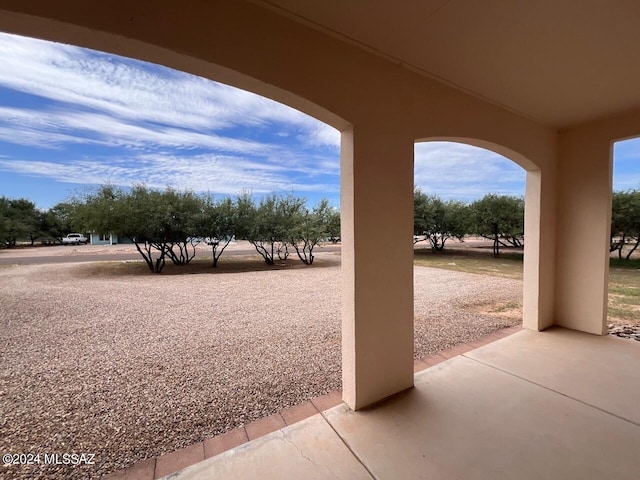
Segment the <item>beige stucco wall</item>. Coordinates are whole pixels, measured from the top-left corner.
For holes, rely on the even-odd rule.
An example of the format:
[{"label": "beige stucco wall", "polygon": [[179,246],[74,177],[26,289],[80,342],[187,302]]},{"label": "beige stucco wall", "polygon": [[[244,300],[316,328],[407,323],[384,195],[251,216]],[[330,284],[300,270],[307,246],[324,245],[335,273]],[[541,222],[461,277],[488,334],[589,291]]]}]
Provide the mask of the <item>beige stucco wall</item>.
[{"label": "beige stucco wall", "polygon": [[603,334],[606,330],[608,269],[612,189],[613,145],[615,141],[640,135],[640,108],[626,113],[568,129],[560,133],[558,173],[559,193],[558,197],[557,248],[556,263],[557,267],[557,286],[555,310],[555,320],[558,325],[581,330],[596,334]]},{"label": "beige stucco wall", "polygon": [[[163,64],[263,94],[317,117],[342,131],[343,298],[343,388],[345,400],[356,409],[412,385],[413,326],[412,227],[414,141],[422,139],[456,139],[489,148],[506,155],[528,170],[526,232],[525,291],[525,326],[541,330],[553,323],[553,311],[566,317],[572,301],[555,308],[555,259],[557,133],[553,130],[367,52],[248,3],[225,1],[164,2],[133,0],[104,2],[31,0],[0,0],[0,30],[85,46]],[[573,276],[569,259],[564,264],[564,294],[571,296],[567,287]],[[380,243],[390,246],[383,255]]]}]

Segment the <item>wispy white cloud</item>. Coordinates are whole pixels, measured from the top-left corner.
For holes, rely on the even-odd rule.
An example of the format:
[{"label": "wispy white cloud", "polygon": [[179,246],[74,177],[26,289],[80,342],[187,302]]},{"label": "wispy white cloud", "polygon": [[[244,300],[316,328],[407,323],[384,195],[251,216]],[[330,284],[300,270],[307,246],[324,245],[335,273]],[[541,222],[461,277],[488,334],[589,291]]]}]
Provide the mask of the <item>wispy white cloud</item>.
[{"label": "wispy white cloud", "polygon": [[151,126],[141,123],[137,124],[104,114],[57,109],[53,111],[30,110],[5,107],[0,107],[0,139],[6,142],[41,148],[60,149],[66,144],[80,144],[138,148],[143,149],[158,148],[208,149],[249,154],[259,152],[263,153],[280,150],[281,146],[270,143],[238,139],[213,133],[206,133],[165,126]]},{"label": "wispy white cloud", "polygon": [[10,100],[0,107],[0,142],[32,148],[33,154],[20,153],[20,158],[8,156],[0,161],[0,170],[26,176],[51,179],[56,182],[93,185],[108,182],[125,186],[141,182],[160,189],[168,186],[233,195],[243,188],[262,194],[275,191],[334,192],[338,190],[340,135],[338,131],[297,110],[245,91],[159,66],[74,47],[0,33],[0,89],[17,92],[29,101]]},{"label": "wispy white cloud", "polygon": [[334,128],[326,124],[317,122],[313,125],[308,125],[306,133],[300,137],[301,141],[306,142],[314,146],[326,146],[339,148],[341,137],[340,132]]},{"label": "wispy white cloud", "polygon": [[488,193],[494,193],[519,196],[524,195],[526,173],[523,169],[513,162],[491,151],[465,144],[445,142],[424,142],[415,144],[415,184],[425,192],[437,194],[444,198],[471,200],[481,197]]},{"label": "wispy white cloud", "polygon": [[[297,135],[315,145],[339,146],[339,132],[301,112],[255,94],[180,72],[91,51],[76,47],[0,33],[0,86],[71,106],[74,111],[95,111],[119,120],[124,124],[143,122],[182,130],[217,131],[241,126],[252,127],[279,124],[297,129]],[[59,112],[49,112],[59,116]]]},{"label": "wispy white cloud", "polygon": [[301,173],[286,166],[263,163],[241,157],[231,157],[211,155],[184,157],[177,155],[142,155],[137,157],[124,159],[110,158],[104,161],[93,159],[68,160],[62,163],[46,161],[0,159],[0,171],[15,173],[28,176],[49,178],[58,182],[91,185],[98,185],[108,183],[127,187],[141,182],[153,188],[164,188],[169,185],[182,189],[226,195],[234,195],[245,189],[261,194],[281,191],[295,191],[298,195],[310,192],[335,192],[339,189],[337,183],[308,183],[291,181]]}]

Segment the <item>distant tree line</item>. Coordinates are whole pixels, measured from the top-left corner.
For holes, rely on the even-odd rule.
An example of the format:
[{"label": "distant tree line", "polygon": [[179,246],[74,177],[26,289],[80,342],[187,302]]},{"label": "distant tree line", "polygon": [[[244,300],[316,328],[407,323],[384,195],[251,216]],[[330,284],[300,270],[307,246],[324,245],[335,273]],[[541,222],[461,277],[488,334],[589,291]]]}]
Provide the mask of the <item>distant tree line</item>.
[{"label": "distant tree line", "polygon": [[51,209],[44,211],[38,210],[33,202],[25,198],[11,199],[1,195],[0,200],[0,248],[16,246],[18,241],[28,241],[32,247],[37,240],[41,240],[45,243],[62,243],[62,237],[71,231],[70,214],[70,204],[60,203]]},{"label": "distant tree line", "polygon": [[434,251],[442,251],[449,239],[457,239],[461,241],[467,235],[475,235],[493,240],[494,255],[498,257],[501,246],[523,247],[524,238],[524,200],[520,197],[491,194],[485,195],[482,199],[469,203],[453,200],[444,201],[438,195],[429,195],[416,188],[414,192],[414,244],[423,241],[428,241]]},{"label": "distant tree line", "polygon": [[[23,198],[15,199],[0,196],[0,248],[13,247],[20,241],[50,243],[61,243],[64,236],[72,231],[107,233],[130,239],[135,245],[151,271],[160,272],[168,260],[177,265],[186,265],[194,258],[197,244],[204,238],[214,239],[210,242],[215,267],[232,238],[248,240],[268,265],[273,265],[276,258],[286,259],[293,251],[304,264],[313,264],[315,246],[322,240],[337,241],[340,235],[340,214],[326,199],[310,209],[303,198],[292,196],[270,195],[258,200],[244,192],[234,199],[229,197],[218,199],[170,189],[159,191],[139,185],[127,190],[105,185],[82,197],[63,202],[46,211],[38,210],[33,202]],[[434,251],[442,251],[450,239],[463,240],[466,235],[476,235],[492,240],[496,257],[503,246],[522,247],[524,242],[524,200],[520,197],[489,194],[471,203],[442,199],[436,195],[429,195],[416,188],[414,192],[414,243],[427,241]],[[617,252],[619,257],[628,259],[640,246],[640,189],[613,192],[610,252]]]},{"label": "distant tree line", "polygon": [[640,190],[614,191],[612,205],[612,215],[610,245],[610,252],[617,252],[619,258],[624,258],[629,260],[632,254],[637,250],[640,245]]},{"label": "distant tree line", "polygon": [[52,209],[61,214],[58,219],[62,225],[67,222],[67,231],[106,233],[129,239],[135,246],[151,272],[160,273],[168,260],[176,265],[188,265],[195,256],[197,245],[206,239],[211,247],[213,259],[212,266],[217,267],[220,257],[233,239],[248,240],[268,265],[274,265],[276,257],[285,260],[293,251],[304,264],[311,265],[314,260],[314,248],[323,240],[336,242],[340,235],[340,214],[325,198],[313,208],[309,208],[305,199],[291,195],[269,195],[258,201],[248,193],[242,193],[235,200],[229,197],[218,199],[169,188],[162,191],[139,185],[126,189],[105,185],[79,198],[57,206]]}]

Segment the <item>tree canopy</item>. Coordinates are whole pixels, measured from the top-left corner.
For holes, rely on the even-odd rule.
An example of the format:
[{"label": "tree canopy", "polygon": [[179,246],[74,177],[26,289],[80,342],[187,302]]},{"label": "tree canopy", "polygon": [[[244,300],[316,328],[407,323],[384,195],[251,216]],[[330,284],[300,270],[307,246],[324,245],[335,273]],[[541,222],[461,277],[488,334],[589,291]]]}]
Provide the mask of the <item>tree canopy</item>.
[{"label": "tree canopy", "polygon": [[108,232],[130,239],[134,244],[152,272],[161,273],[167,259],[178,265],[188,264],[195,257],[197,244],[204,240],[212,246],[213,266],[217,266],[220,257],[232,239],[244,239],[251,243],[267,264],[274,265],[276,256],[285,260],[289,254],[289,247],[293,247],[302,262],[309,265],[313,263],[313,250],[318,243],[334,234],[336,223],[339,229],[339,213],[330,207],[327,199],[310,211],[305,199],[293,196],[268,195],[257,201],[247,192],[242,193],[234,200],[229,197],[215,199],[169,188],[162,191],[152,189],[139,185],[128,190],[106,185],[80,199],[73,201],[74,223],[81,226],[85,231]]},{"label": "tree canopy", "polygon": [[499,247],[510,245],[516,247],[522,247],[524,243],[524,199],[520,197],[491,194],[487,194],[481,199],[471,203],[472,229],[473,233],[489,239],[494,240],[494,255],[499,256]]},{"label": "tree canopy", "polygon": [[624,248],[629,244],[630,248],[624,254],[627,261],[640,245],[640,190],[627,190],[625,191],[618,191],[613,193],[612,208],[611,231],[611,252],[617,251],[620,258],[622,258]]},{"label": "tree canopy", "polygon": [[[168,259],[178,265],[186,265],[195,257],[197,244],[206,239],[212,250],[214,268],[232,239],[248,240],[268,265],[274,264],[276,258],[287,259],[291,247],[303,263],[310,265],[314,262],[314,248],[322,241],[338,242],[340,235],[340,212],[324,199],[311,209],[305,199],[291,195],[269,195],[257,200],[248,192],[242,192],[234,199],[227,197],[217,199],[171,188],[162,191],[139,185],[126,189],[104,184],[81,197],[59,203],[48,210],[40,211],[29,199],[0,196],[0,247],[14,247],[19,240],[33,242],[40,237],[43,243],[62,242],[63,237],[74,231],[109,233],[132,240],[152,272],[160,272]],[[442,200],[438,195],[426,194],[417,187],[414,191],[414,243],[427,240],[434,251],[443,251],[448,240],[453,238],[461,240],[470,233],[494,240],[496,256],[500,246],[522,247],[524,239],[524,198],[490,194],[469,204],[453,200]],[[610,250],[627,259],[640,247],[640,189],[613,192]]]},{"label": "tree canopy", "polygon": [[29,239],[32,245],[35,240],[41,236],[42,228],[42,216],[41,212],[37,210],[35,204],[26,198],[12,199],[2,196],[0,199],[0,237],[4,246],[15,247],[19,239]]},{"label": "tree canopy", "polygon": [[453,200],[444,201],[436,195],[429,195],[416,188],[414,192],[414,243],[423,240],[428,240],[433,250],[442,252],[448,239],[453,238],[462,239],[468,231],[469,223],[469,210],[465,203]]}]

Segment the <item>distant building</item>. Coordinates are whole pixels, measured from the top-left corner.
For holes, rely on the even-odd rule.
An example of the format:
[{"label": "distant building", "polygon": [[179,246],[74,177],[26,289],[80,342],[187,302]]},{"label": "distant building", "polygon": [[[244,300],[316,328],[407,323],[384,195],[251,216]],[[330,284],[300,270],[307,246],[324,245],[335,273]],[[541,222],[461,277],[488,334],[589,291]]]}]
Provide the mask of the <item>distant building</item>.
[{"label": "distant building", "polygon": [[125,244],[129,244],[133,243],[128,238],[124,237],[118,237],[117,235],[109,233],[90,233],[89,238],[90,244],[95,245],[104,245]]}]

